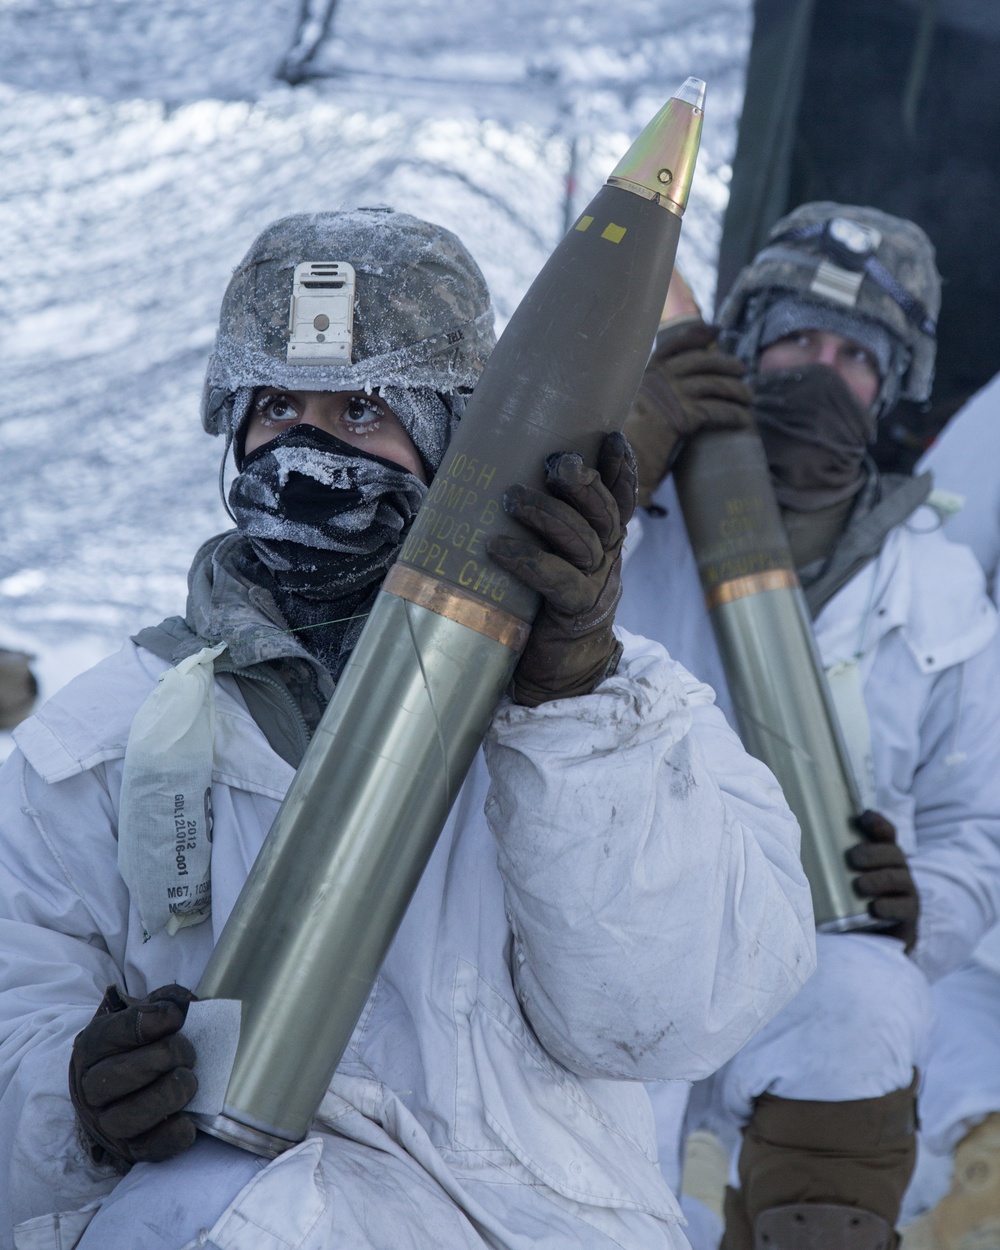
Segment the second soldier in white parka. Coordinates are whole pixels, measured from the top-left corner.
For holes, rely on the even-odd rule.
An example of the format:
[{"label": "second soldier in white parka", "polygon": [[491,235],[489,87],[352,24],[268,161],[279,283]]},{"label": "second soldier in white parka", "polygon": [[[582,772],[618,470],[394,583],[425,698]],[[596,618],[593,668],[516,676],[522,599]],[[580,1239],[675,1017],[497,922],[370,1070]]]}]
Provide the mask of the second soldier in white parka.
[{"label": "second soldier in white parka", "polygon": [[734,1059],[712,1083],[716,1123],[742,1127],[738,1187],[728,1191],[724,1247],[762,1246],[765,1233],[785,1248],[849,1244],[863,1250],[889,1245],[914,1160],[918,1078],[932,1018],[928,984],[965,962],[996,915],[1000,889],[1000,671],[996,641],[997,617],[972,554],[943,538],[938,514],[926,505],[931,480],[881,476],[867,454],[877,421],[903,396],[922,401],[931,390],[940,284],[930,243],[915,224],[869,208],[814,202],[776,223],[763,250],[739,276],[719,315],[732,355],[715,346],[716,332],[694,317],[663,330],[626,429],[640,459],[640,533],[626,567],[622,617],[712,684],[727,715],[733,711],[668,469],[683,437],[699,430],[756,422],[860,789],[871,814],[864,825],[871,841],[851,851],[857,890],[886,929],[882,934],[818,935],[818,973],[794,1002]]}]

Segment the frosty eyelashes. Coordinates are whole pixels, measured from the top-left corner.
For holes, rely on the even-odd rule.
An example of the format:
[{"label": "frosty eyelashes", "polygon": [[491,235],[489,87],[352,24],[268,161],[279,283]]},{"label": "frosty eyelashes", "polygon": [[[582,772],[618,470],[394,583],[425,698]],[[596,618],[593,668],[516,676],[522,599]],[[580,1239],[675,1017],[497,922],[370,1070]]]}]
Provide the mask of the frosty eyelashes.
[{"label": "frosty eyelashes", "polygon": [[253,404],[253,415],[266,424],[271,425],[277,425],[296,419],[300,416],[299,410],[289,396],[280,394],[263,394],[255,398]]},{"label": "frosty eyelashes", "polygon": [[[298,396],[291,392],[264,392],[254,400],[252,410],[254,416],[263,424],[270,427],[286,426],[303,418],[306,406]],[[377,400],[363,394],[344,396],[343,406],[335,416],[352,434],[369,434],[377,431],[386,412]]]},{"label": "frosty eyelashes", "polygon": [[354,396],[349,399],[341,416],[342,420],[355,432],[373,432],[379,428],[383,412],[376,402],[364,396]]}]

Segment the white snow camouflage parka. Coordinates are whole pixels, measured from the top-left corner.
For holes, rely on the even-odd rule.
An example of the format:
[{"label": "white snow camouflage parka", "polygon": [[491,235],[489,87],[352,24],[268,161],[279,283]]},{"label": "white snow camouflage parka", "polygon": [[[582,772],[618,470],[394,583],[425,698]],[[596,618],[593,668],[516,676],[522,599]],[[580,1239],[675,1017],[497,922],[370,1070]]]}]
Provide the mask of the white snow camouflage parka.
[{"label": "white snow camouflage parka", "polygon": [[[314,1126],[317,1134],[270,1166],[206,1138],[174,1163],[135,1166],[81,1245],[140,1250],[137,1216],[152,1230],[166,1186],[173,1211],[186,1195],[210,1195],[186,1218],[226,1250],[396,1246],[595,1247],[683,1247],[675,1202],[658,1174],[651,1111],[641,1080],[698,1078],[714,1070],[791,998],[815,966],[811,906],[798,858],[798,830],[770,773],[744,753],[706,688],[651,643],[628,635],[620,671],[589,696],[528,709],[504,703],[445,828]],[[74,1246],[91,1213],[72,1215],[110,1192],[118,1179],[92,1166],[78,1144],[66,1078],[71,1043],[113,980],[137,996],[172,980],[194,987],[294,773],[255,724],[232,676],[218,676],[214,767],[213,914],[208,922],[144,941],[137,911],[116,868],[116,820],[129,724],[167,662],[132,644],[72,683],[18,730],[18,748],[0,773],[0,1244],[36,1250]],[[247,598],[220,560],[214,562],[198,624],[206,628],[224,594]],[[173,1245],[185,1223],[177,1214],[149,1245]],[[219,1160],[225,1150],[241,1157],[228,1171]]]}]

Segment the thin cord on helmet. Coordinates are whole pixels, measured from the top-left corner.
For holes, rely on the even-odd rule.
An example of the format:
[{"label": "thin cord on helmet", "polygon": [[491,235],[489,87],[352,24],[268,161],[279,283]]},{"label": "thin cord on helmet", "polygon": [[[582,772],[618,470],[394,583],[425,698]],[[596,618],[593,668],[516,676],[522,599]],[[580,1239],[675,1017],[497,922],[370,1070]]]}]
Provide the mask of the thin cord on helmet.
[{"label": "thin cord on helmet", "polygon": [[238,523],[229,503],[225,487],[225,473],[228,456],[233,443],[233,431],[227,427],[226,434],[226,440],[223,455],[221,459],[218,478],[220,494],[225,510],[234,524]]}]

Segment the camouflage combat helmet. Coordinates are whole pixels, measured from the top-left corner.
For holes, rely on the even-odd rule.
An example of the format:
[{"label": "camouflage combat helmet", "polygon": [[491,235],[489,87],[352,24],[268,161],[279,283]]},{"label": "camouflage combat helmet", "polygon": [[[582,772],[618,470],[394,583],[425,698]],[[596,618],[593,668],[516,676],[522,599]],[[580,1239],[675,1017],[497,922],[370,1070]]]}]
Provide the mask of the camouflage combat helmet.
[{"label": "camouflage combat helmet", "polygon": [[[421,388],[445,395],[474,387],[495,342],[489,293],[482,273],[460,240],[447,229],[389,209],[378,208],[296,215],[277,220],[263,231],[233,274],[223,300],[215,346],[208,365],[201,410],[205,430],[232,438],[245,416],[253,388],[264,386],[301,390],[346,391],[380,387]],[[357,279],[353,307],[342,297],[344,275],[352,268]],[[343,307],[347,314],[331,326],[329,314]]]},{"label": "camouflage combat helmet", "polygon": [[928,399],[932,388],[941,285],[933,247],[923,230],[912,222],[872,208],[815,201],[801,206],[775,224],[762,251],[739,274],[718,315],[732,350],[752,367],[759,355],[761,330],[769,305],[790,295],[840,317],[829,326],[842,325],[848,338],[851,321],[888,331],[893,350],[875,407],[880,414],[890,409],[899,397],[920,401]]}]

